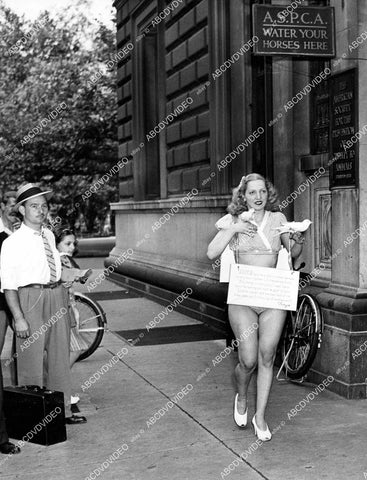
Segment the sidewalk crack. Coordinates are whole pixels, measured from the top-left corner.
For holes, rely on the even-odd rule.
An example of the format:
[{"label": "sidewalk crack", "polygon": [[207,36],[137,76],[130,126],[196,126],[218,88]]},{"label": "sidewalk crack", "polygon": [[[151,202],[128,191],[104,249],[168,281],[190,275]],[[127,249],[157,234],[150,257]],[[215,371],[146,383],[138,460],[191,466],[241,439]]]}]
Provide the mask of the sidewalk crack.
[{"label": "sidewalk crack", "polygon": [[[240,454],[233,449],[222,440],[194,417],[186,410],[182,406],[175,402],[175,407],[179,408],[179,409],[198,425],[214,438],[241,461],[246,464],[254,471],[264,480],[271,480],[259,471],[256,467],[246,460],[241,457]],[[119,361],[141,378],[146,383],[157,391],[164,397],[170,401],[173,401],[169,396],[151,382],[134,368],[127,364],[123,359],[119,358]],[[110,354],[115,355],[112,351],[107,348],[106,349]]]}]

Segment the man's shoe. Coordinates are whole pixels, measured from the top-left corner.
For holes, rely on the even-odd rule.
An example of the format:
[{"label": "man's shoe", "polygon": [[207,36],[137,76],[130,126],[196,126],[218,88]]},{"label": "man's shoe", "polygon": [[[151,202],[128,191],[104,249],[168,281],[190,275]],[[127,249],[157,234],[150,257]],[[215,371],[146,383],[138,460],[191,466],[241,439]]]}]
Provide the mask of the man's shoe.
[{"label": "man's shoe", "polygon": [[17,454],[21,452],[20,448],[14,444],[10,442],[6,442],[2,444],[0,444],[0,452],[4,454]]},{"label": "man's shoe", "polygon": [[87,419],[83,416],[72,415],[71,417],[66,417],[65,419],[65,423],[71,425],[75,424],[79,424],[86,423],[87,421]]}]

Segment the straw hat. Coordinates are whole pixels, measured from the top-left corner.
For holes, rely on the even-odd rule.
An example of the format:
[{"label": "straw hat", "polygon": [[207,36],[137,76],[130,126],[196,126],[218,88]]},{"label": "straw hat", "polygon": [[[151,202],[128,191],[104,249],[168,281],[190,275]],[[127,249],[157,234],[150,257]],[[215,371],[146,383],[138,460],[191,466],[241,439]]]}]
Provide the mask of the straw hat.
[{"label": "straw hat", "polygon": [[51,190],[43,191],[37,186],[31,182],[20,187],[16,193],[16,203],[15,208],[18,209],[21,204],[30,199],[40,196],[44,195],[48,201],[52,197],[53,193]]}]

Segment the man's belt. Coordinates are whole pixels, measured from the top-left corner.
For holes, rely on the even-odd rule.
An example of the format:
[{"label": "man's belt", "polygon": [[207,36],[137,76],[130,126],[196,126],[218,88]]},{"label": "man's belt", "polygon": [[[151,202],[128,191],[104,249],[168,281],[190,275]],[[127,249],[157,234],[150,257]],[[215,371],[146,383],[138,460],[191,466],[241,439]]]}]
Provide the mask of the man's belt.
[{"label": "man's belt", "polygon": [[25,285],[18,288],[30,288],[49,289],[53,289],[62,284],[61,280],[59,280],[59,281],[51,283],[43,284],[34,283]]}]

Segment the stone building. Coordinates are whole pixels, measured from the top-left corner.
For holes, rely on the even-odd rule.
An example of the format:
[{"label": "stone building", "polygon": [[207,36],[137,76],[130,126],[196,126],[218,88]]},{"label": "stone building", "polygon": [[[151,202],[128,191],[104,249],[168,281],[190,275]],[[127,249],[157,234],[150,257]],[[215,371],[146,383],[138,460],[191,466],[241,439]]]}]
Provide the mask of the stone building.
[{"label": "stone building", "polygon": [[[332,374],[335,378],[329,388],[348,398],[366,398],[366,354],[361,353],[367,336],[366,208],[367,182],[362,163],[366,149],[367,115],[365,89],[367,3],[342,0],[254,2],[247,0],[184,0],[162,1],[116,0],[117,20],[117,49],[122,52],[118,70],[118,120],[119,158],[124,158],[124,167],[120,171],[120,201],[112,205],[116,215],[116,245],[105,264],[116,266],[114,277],[157,298],[172,299],[189,286],[194,292],[183,306],[189,314],[214,325],[224,325],[226,286],[218,283],[218,267],[206,258],[207,245],[215,233],[214,223],[226,210],[232,189],[244,174],[255,171],[271,178],[279,192],[281,205],[289,219],[311,219],[313,223],[308,233],[302,258],[310,275],[308,288],[317,296],[325,321],[323,343],[312,368],[311,379],[317,383]],[[297,8],[334,6],[335,55],[323,55],[323,33],[308,33],[304,47],[315,49],[311,55],[297,55],[294,28],[288,21],[311,23],[310,17],[296,17]],[[288,6],[287,31],[272,33],[263,46],[289,48],[289,54],[254,55],[253,4]],[[314,32],[324,26],[323,14],[314,18]],[[133,254],[123,258],[127,249],[133,249]],[[277,44],[273,35],[283,36]]]}]

